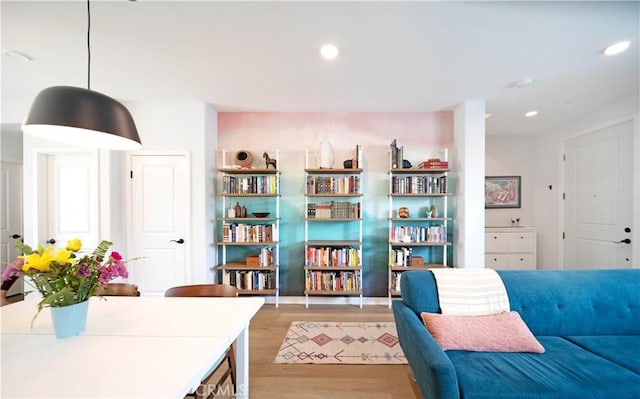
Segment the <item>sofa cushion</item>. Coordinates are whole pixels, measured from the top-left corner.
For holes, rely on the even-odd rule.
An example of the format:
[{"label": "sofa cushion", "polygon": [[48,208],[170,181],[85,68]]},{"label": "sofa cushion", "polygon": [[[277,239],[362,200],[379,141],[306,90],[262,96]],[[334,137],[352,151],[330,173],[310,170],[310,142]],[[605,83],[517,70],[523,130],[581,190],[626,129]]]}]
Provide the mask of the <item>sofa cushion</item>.
[{"label": "sofa cushion", "polygon": [[637,398],[640,391],[640,376],[626,369],[582,348],[563,338],[544,336],[537,338],[546,350],[543,354],[452,351],[446,352],[456,369],[461,398],[466,399],[531,399],[535,398],[556,399],[610,398],[623,399]]},{"label": "sofa cushion", "polygon": [[528,352],[543,353],[544,349],[532,334],[517,312],[507,312],[493,315],[473,316],[453,316],[434,313],[422,312],[421,316],[428,330],[443,350],[456,350],[502,352]]},{"label": "sofa cushion", "polygon": [[568,336],[567,339],[574,343],[591,352],[609,360],[640,375],[640,336]]}]

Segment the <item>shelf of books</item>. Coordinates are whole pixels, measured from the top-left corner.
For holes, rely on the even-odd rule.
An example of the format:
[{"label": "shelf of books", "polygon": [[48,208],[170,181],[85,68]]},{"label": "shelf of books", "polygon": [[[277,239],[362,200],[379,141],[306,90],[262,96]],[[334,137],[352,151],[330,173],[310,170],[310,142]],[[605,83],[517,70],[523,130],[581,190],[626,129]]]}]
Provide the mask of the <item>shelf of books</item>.
[{"label": "shelf of books", "polygon": [[226,166],[227,152],[223,151],[222,161],[223,167],[218,169],[220,185],[218,196],[220,205],[216,221],[218,228],[218,263],[217,268],[218,282],[238,287],[240,295],[267,295],[275,297],[275,305],[278,306],[279,296],[279,237],[280,215],[280,173],[277,167],[277,151],[274,166],[266,168],[247,166],[240,167]]},{"label": "shelf of books", "polygon": [[362,146],[357,146],[352,163],[353,169],[309,168],[309,153],[305,158],[305,179],[306,183],[305,194],[305,288],[306,308],[309,304],[309,296],[359,296],[359,307],[363,306],[362,269],[362,233],[363,229],[362,206]]},{"label": "shelf of books", "polygon": [[448,166],[448,152],[445,148],[440,157],[422,162],[416,167],[409,166],[404,160],[404,152],[402,147],[395,147],[395,141],[390,150],[390,168],[388,172],[388,224],[389,238],[388,287],[388,304],[391,308],[392,297],[400,296],[400,284],[402,273],[411,270],[422,270],[434,267],[448,267],[448,253],[452,246],[449,238],[452,219],[449,215],[448,199],[451,195],[447,183],[450,170]]}]

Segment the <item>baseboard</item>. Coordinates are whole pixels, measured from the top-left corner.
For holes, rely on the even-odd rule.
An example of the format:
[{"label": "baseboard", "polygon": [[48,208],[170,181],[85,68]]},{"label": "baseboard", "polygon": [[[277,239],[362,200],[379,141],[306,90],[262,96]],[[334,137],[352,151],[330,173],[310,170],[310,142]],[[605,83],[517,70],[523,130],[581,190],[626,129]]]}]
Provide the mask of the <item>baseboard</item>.
[{"label": "baseboard", "polygon": [[[360,297],[356,296],[333,297],[321,296],[309,296],[309,306],[316,305],[337,305],[360,306]],[[389,306],[388,298],[384,297],[362,297],[362,305],[373,306]],[[280,296],[278,299],[278,304],[291,304],[306,305],[306,296]],[[265,303],[270,304],[276,304],[276,300],[275,296],[265,296]]]}]

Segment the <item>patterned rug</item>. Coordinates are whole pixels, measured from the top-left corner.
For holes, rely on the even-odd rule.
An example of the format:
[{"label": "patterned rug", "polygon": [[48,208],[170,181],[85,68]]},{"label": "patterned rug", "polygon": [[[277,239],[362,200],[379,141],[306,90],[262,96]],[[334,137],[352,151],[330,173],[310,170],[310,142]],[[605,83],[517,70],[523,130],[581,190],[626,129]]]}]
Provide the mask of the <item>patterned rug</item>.
[{"label": "patterned rug", "polygon": [[289,328],[276,357],[274,363],[317,364],[407,364],[407,361],[398,341],[395,323],[391,322],[314,322],[294,321]]}]

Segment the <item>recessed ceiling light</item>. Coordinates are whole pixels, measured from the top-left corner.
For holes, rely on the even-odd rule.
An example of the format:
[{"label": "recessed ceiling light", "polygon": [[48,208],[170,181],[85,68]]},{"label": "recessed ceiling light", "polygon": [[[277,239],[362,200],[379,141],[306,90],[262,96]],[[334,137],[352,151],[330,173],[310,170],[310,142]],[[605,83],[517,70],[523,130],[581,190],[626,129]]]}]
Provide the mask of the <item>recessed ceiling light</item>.
[{"label": "recessed ceiling light", "polygon": [[534,110],[527,112],[525,114],[526,117],[532,117],[537,115],[538,113],[538,111]]},{"label": "recessed ceiling light", "polygon": [[24,61],[28,62],[33,60],[31,57],[23,53],[17,51],[9,50],[5,50],[7,51],[3,51],[3,54],[9,57],[20,61]]},{"label": "recessed ceiling light", "polygon": [[604,52],[605,55],[615,55],[620,53],[628,49],[630,45],[630,41],[621,41],[610,46],[605,49]]},{"label": "recessed ceiling light", "polygon": [[323,46],[322,47],[320,51],[321,55],[323,58],[328,60],[332,60],[336,58],[339,52],[338,48],[335,45],[331,44],[327,44]]},{"label": "recessed ceiling light", "polygon": [[518,88],[525,88],[529,86],[533,83],[533,78],[531,77],[525,77],[525,78],[517,82],[516,82],[515,86]]}]

